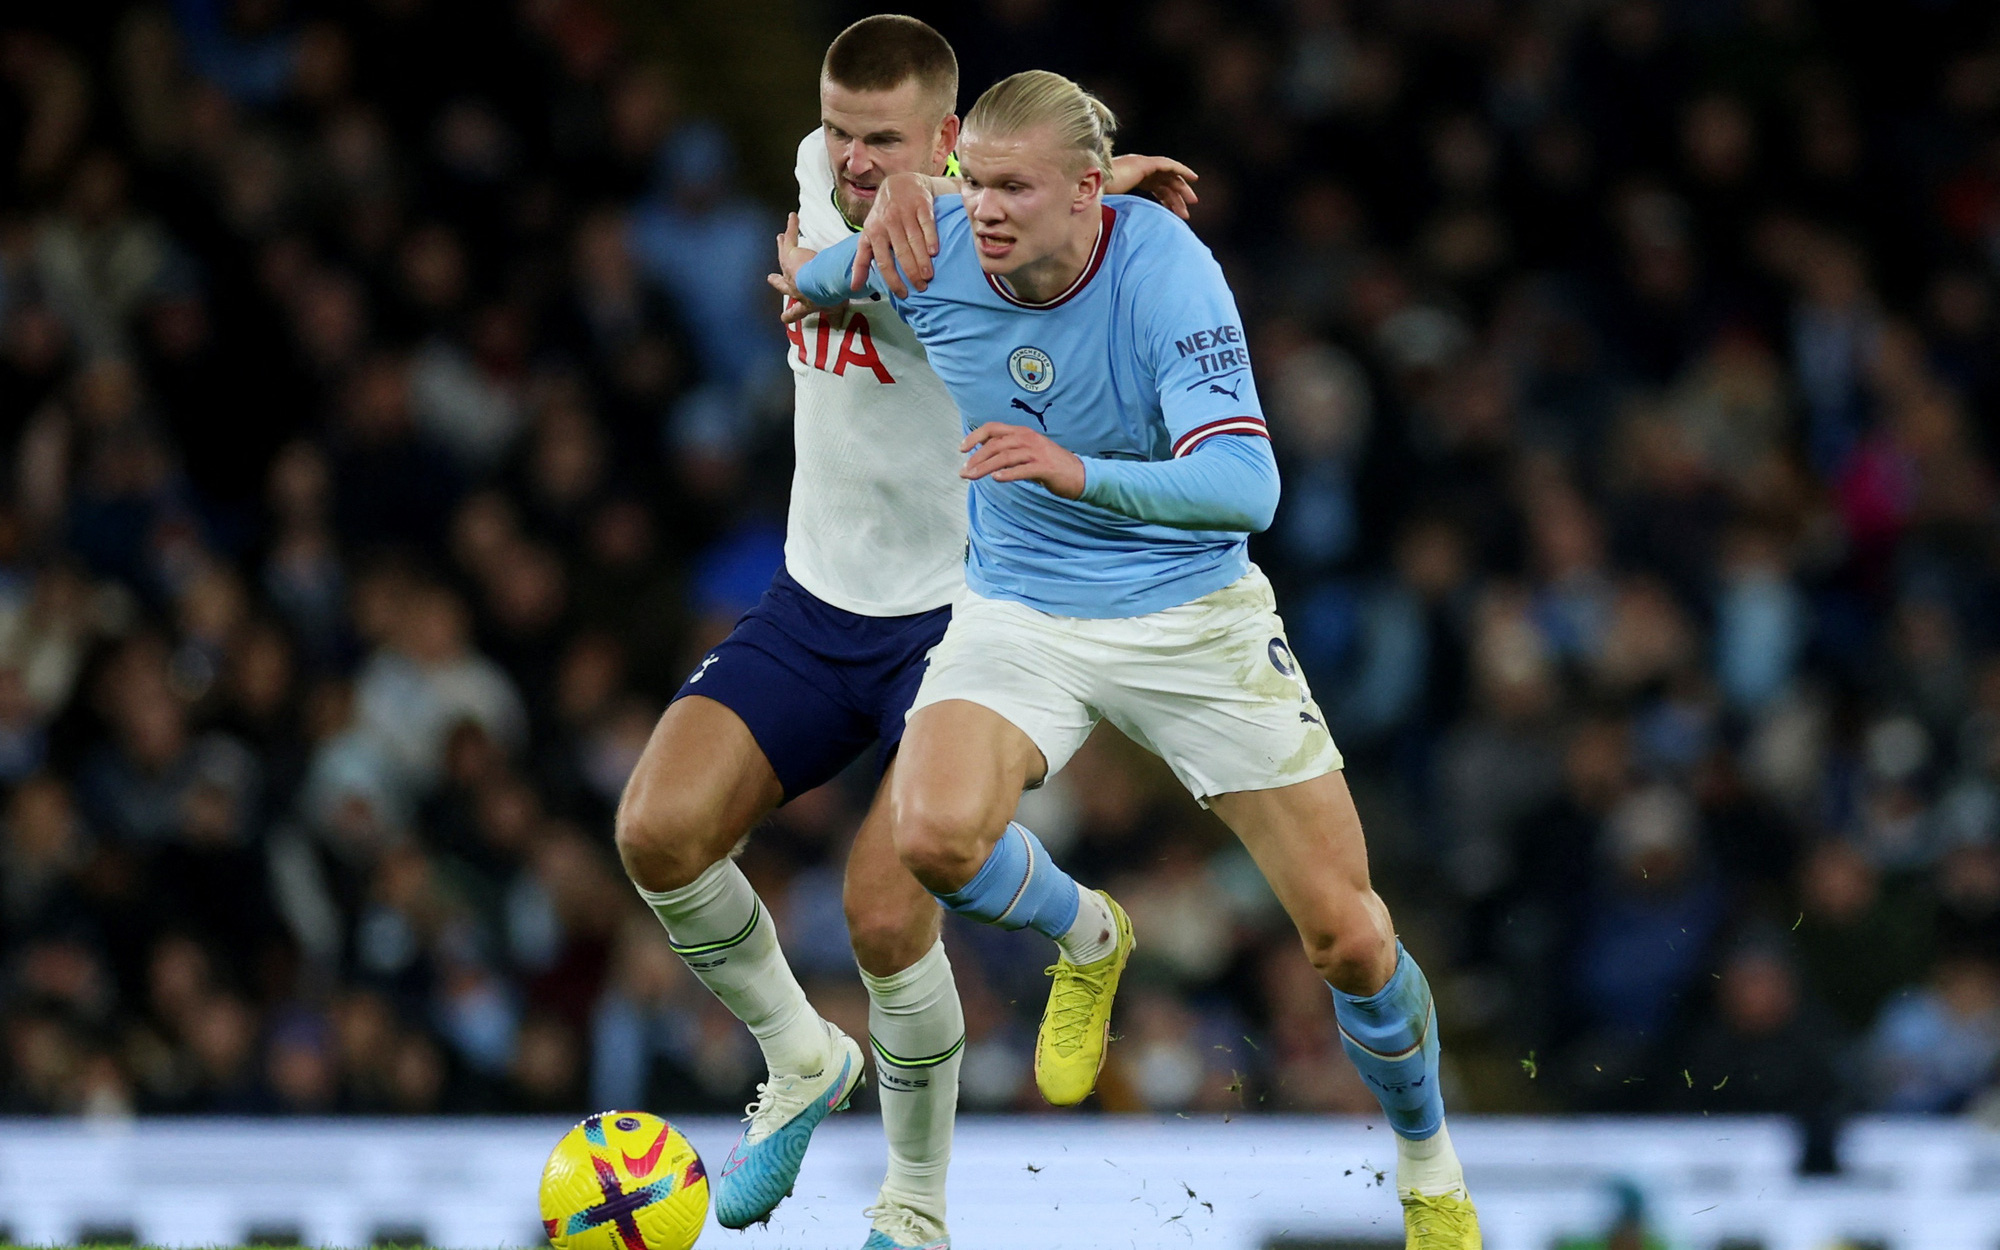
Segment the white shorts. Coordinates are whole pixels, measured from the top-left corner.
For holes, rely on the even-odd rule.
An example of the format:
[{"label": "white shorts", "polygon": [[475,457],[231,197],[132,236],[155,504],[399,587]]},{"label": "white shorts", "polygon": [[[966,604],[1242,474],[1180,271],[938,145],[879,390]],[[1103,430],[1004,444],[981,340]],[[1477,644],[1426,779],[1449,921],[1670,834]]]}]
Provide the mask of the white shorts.
[{"label": "white shorts", "polygon": [[1253,564],[1249,573],[1228,586],[1184,605],[1133,618],[1092,619],[1054,616],[1018,603],[961,592],[948,629],[935,650],[910,712],[946,700],[963,700],[989,708],[1020,728],[1041,751],[1051,776],[1065,765],[1102,717],[1163,759],[1198,801],[1217,794],[1275,788],[1309,780],[1341,768],[1343,761],[1284,634],[1269,582]]}]

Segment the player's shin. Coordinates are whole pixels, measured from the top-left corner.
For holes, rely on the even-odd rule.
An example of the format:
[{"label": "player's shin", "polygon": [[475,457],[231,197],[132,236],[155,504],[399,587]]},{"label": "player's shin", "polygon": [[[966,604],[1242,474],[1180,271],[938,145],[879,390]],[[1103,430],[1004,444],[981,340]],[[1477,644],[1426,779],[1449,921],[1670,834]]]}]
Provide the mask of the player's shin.
[{"label": "player's shin", "polygon": [[671,943],[688,967],[756,1036],[772,1074],[815,1074],[825,1062],[829,1046],[827,1030],[804,994],[783,955],[771,917],[734,861],[725,857],[680,890],[638,891],[667,929]]},{"label": "player's shin", "polygon": [[963,1012],[943,942],[939,941],[916,963],[900,972],[880,977],[861,970],[869,995],[869,1026],[889,1159],[888,1174],[880,1194],[884,1203],[899,1203],[943,1225],[945,1213],[945,1191],[965,1030]]},{"label": "player's shin", "polygon": [[1421,969],[1399,942],[1395,969],[1389,981],[1376,993],[1363,997],[1332,990],[1343,1048],[1377,1098],[1398,1137],[1398,1188],[1430,1195],[1463,1191],[1463,1175],[1444,1126],[1444,1107],[1439,1084],[1439,1047],[1431,991]]},{"label": "player's shin", "polygon": [[979,871],[962,889],[936,896],[948,910],[1005,929],[1031,928],[1056,941],[1071,962],[1081,965],[1093,963],[1110,954],[1116,947],[1115,925],[1107,905],[1098,893],[1084,890],[1056,864],[1033,833],[1015,821],[1009,823]]}]

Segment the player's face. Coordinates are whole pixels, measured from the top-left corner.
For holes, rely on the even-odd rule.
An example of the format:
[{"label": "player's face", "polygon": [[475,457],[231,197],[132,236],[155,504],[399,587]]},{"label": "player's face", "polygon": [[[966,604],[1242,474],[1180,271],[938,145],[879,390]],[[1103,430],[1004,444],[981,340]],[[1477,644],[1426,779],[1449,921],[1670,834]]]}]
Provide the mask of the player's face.
[{"label": "player's face", "polygon": [[1085,166],[1078,152],[1059,146],[1051,127],[1037,126],[1013,135],[990,137],[967,133],[959,149],[965,203],[983,270],[1001,276],[1074,250],[1078,240],[1086,233],[1085,248],[1094,241],[1098,224],[1095,212],[1102,176],[1094,166]]},{"label": "player's face", "polygon": [[937,102],[914,78],[887,91],[856,91],[822,79],[821,92],[823,130],[840,206],[851,220],[858,222],[866,215],[883,180],[895,173],[940,174],[957,136],[958,118],[939,114]]}]

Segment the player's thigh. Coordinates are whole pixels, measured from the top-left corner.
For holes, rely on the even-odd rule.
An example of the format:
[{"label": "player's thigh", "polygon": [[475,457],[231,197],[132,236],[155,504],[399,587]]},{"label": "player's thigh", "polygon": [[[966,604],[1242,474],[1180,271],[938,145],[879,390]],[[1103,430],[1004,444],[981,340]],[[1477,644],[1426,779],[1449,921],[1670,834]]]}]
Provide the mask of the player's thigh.
[{"label": "player's thigh", "polygon": [[1100,702],[1108,719],[1160,756],[1197,799],[1238,791],[1271,790],[1308,781],[1339,769],[1343,762],[1287,640],[1267,581],[1254,568],[1244,578],[1202,599],[1145,617],[1093,623],[1102,642]]},{"label": "player's thigh", "polygon": [[1237,835],[1284,902],[1289,892],[1308,891],[1314,894],[1363,892],[1372,889],[1363,829],[1342,772],[1332,772],[1311,780],[1275,789],[1245,791],[1209,796],[1210,809]]},{"label": "player's thigh", "polygon": [[1348,992],[1369,993],[1386,981],[1394,966],[1394,934],[1386,908],[1372,890],[1362,825],[1343,774],[1337,771],[1279,788],[1210,795],[1208,805],[1241,840],[1295,924],[1316,967],[1332,982]]},{"label": "player's thigh", "polygon": [[773,768],[745,721],[729,706],[698,694],[673,701],[659,720],[621,798],[616,823],[617,847],[632,878],[647,889],[664,890],[683,886],[729,852],[741,838],[784,799],[784,791]]},{"label": "player's thigh", "polygon": [[932,895],[916,879],[897,855],[891,829],[889,790],[897,766],[892,762],[849,851],[844,880],[844,904],[851,939],[859,965],[873,975],[887,976],[911,966],[928,951],[938,938],[941,910]]},{"label": "player's thigh", "polygon": [[981,863],[1016,808],[1021,790],[1061,768],[1087,737],[1097,717],[1078,692],[1089,682],[1087,659],[1070,647],[1058,622],[1016,603],[984,599],[968,593],[955,606],[950,626],[931,656],[904,733],[891,790],[891,823],[899,852],[928,886],[937,885],[925,867],[952,875],[957,860]]}]

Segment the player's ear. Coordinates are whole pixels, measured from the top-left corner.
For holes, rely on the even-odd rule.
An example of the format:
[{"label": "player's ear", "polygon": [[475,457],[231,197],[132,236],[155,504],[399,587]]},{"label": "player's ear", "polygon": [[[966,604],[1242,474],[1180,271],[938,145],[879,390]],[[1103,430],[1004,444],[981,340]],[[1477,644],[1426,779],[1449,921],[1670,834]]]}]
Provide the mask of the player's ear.
[{"label": "player's ear", "polygon": [[961,126],[961,119],[955,114],[948,114],[939,126],[937,146],[933,156],[933,167],[940,167],[957,147]]},{"label": "player's ear", "polygon": [[1100,197],[1105,179],[1105,173],[1093,164],[1085,167],[1079,179],[1073,209],[1080,212],[1088,209],[1093,201]]}]

